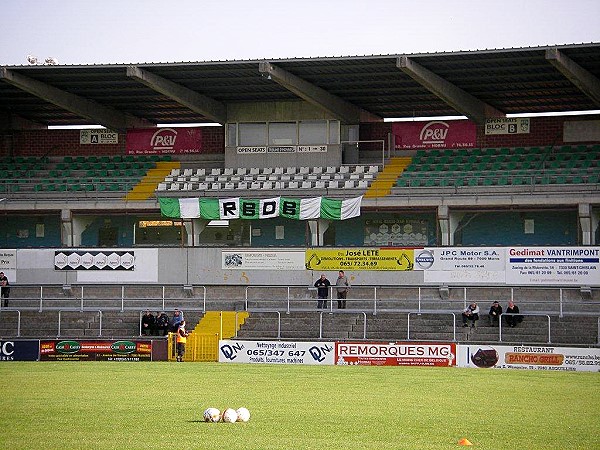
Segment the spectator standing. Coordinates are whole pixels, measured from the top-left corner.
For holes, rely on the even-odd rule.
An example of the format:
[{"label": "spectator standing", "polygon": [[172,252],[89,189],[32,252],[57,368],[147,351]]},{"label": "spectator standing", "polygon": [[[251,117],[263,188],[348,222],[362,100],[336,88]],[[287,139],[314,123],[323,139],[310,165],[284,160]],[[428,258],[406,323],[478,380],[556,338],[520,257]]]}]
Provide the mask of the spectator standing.
[{"label": "spectator standing", "polygon": [[493,327],[495,323],[499,323],[499,320],[503,310],[501,305],[500,305],[498,301],[494,301],[488,313],[489,323]]},{"label": "spectator standing", "polygon": [[336,281],[337,297],[337,303],[338,309],[346,309],[346,301],[348,290],[349,283],[347,278],[343,270],[339,270],[338,277]]},{"label": "spectator standing", "polygon": [[159,336],[163,336],[167,335],[169,328],[169,318],[167,314],[163,311],[156,313],[155,322],[155,334]]},{"label": "spectator standing", "polygon": [[317,289],[318,305],[318,309],[327,309],[327,301],[329,290],[329,288],[331,285],[330,281],[326,278],[325,274],[321,274],[320,278],[313,284]]},{"label": "spectator standing", "polygon": [[181,322],[185,319],[183,317],[183,312],[175,308],[173,316],[171,319],[170,326],[170,331],[173,332],[177,332]]},{"label": "spectator standing", "polygon": [[463,311],[462,315],[463,327],[468,327],[467,321],[471,320],[471,326],[473,329],[476,325],[475,323],[479,318],[479,314],[480,310],[476,302],[471,302],[469,306]]},{"label": "spectator standing", "polygon": [[9,281],[8,279],[3,272],[0,272],[0,291],[1,291],[0,295],[3,301],[3,306],[8,308],[9,304],[8,300],[10,293]]},{"label": "spectator standing", "polygon": [[185,328],[185,322],[183,319],[179,324],[177,332],[176,341],[176,350],[177,354],[176,358],[177,362],[183,362],[183,358],[185,353],[185,349],[187,338],[189,334]]},{"label": "spectator standing", "polygon": [[149,310],[146,310],[142,317],[141,322],[141,329],[142,335],[146,335],[147,336],[152,335],[154,330],[155,324],[155,318]]},{"label": "spectator standing", "polygon": [[509,315],[505,315],[507,323],[510,327],[515,327],[518,323],[522,322],[523,318],[522,316],[517,314],[520,312],[518,306],[513,302],[509,300],[508,306],[506,312]]}]

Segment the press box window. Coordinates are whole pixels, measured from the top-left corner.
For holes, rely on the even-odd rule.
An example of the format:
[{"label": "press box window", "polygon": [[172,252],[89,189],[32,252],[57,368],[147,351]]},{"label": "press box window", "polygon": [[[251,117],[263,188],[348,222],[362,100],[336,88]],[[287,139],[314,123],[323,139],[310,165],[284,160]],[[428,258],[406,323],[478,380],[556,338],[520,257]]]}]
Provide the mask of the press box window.
[{"label": "press box window", "polygon": [[238,123],[238,135],[239,133],[238,144],[240,146],[265,146],[267,137],[267,123]]}]

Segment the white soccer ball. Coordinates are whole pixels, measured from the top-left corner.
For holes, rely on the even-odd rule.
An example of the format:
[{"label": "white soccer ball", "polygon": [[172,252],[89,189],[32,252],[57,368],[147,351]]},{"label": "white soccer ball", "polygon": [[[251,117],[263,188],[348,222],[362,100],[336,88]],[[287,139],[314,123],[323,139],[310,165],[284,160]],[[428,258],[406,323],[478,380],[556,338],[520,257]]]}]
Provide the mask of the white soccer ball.
[{"label": "white soccer ball", "polygon": [[248,422],[250,418],[250,413],[248,409],[244,407],[241,407],[236,410],[237,414],[237,421],[240,422]]},{"label": "white soccer ball", "polygon": [[220,411],[216,408],[212,408],[212,407],[206,409],[203,414],[204,420],[206,422],[218,422],[220,419]]},{"label": "white soccer ball", "polygon": [[238,417],[237,413],[234,409],[230,408],[228,408],[223,411],[222,417],[222,421],[228,423],[232,423],[236,422]]}]

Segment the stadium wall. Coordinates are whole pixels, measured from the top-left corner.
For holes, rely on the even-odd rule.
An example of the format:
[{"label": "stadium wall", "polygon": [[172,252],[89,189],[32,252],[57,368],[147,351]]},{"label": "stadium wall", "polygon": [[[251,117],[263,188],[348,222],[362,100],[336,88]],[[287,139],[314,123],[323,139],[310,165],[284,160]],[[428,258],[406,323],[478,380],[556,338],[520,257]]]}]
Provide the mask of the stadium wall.
[{"label": "stadium wall", "polygon": [[[125,134],[119,134],[119,143],[110,145],[80,145],[79,140],[79,130],[26,130],[11,132],[11,139],[0,140],[0,156],[63,156],[68,155],[77,156],[125,154]],[[563,128],[565,122],[598,120],[598,116],[571,116],[539,117],[531,118],[530,134],[494,135],[485,135],[483,126],[477,126],[477,147],[505,147],[528,146],[566,145],[572,143],[563,141]],[[223,154],[225,147],[224,127],[203,127],[203,153],[210,154]],[[378,122],[360,124],[360,140],[387,140],[392,128],[391,122]],[[372,144],[372,150],[380,150],[379,144]],[[369,145],[363,145],[360,150],[369,150]]]},{"label": "stadium wall", "polygon": [[[126,134],[119,132],[117,144],[80,144],[80,130],[44,129],[46,130],[35,130],[13,131],[10,135],[11,139],[0,139],[0,156],[26,156],[45,157],[108,155],[126,155]],[[224,127],[202,127],[202,154],[224,154]]]}]

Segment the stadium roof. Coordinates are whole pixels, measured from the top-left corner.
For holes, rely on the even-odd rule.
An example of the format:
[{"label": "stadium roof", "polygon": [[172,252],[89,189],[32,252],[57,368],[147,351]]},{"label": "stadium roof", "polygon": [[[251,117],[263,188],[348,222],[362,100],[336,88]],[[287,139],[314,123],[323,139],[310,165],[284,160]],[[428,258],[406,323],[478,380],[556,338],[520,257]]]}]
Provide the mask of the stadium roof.
[{"label": "stadium roof", "polygon": [[115,129],[154,125],[158,123],[178,123],[227,122],[227,106],[236,103],[305,100],[348,122],[431,116],[465,115],[481,123],[484,118],[508,114],[600,110],[600,43],[544,47],[423,54],[230,61],[67,66],[8,66],[0,68],[0,110],[47,126],[99,124]]}]

